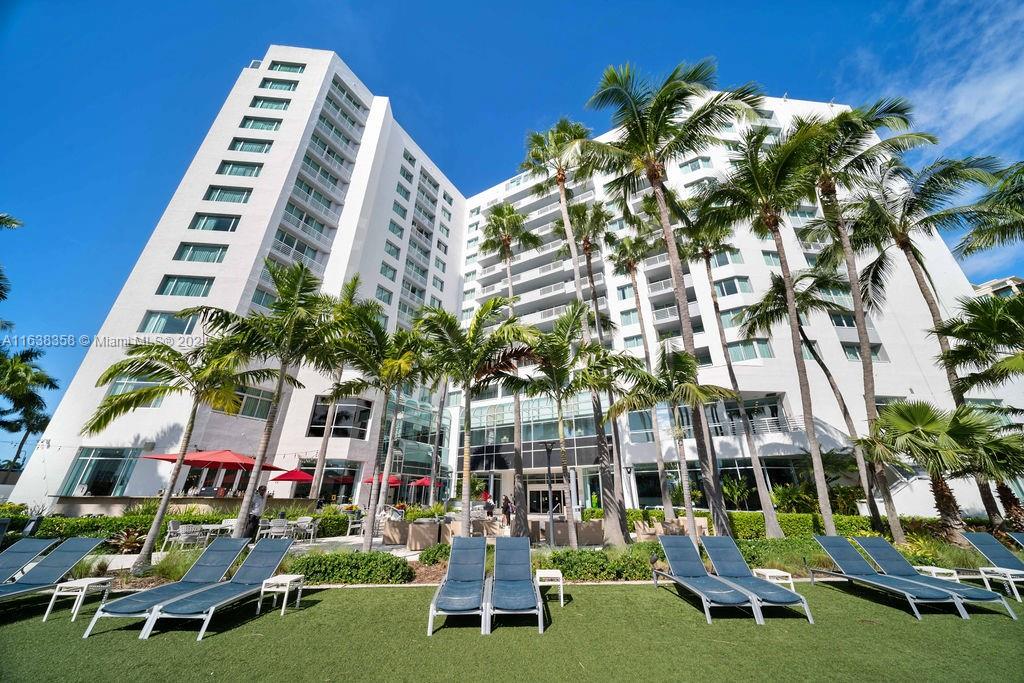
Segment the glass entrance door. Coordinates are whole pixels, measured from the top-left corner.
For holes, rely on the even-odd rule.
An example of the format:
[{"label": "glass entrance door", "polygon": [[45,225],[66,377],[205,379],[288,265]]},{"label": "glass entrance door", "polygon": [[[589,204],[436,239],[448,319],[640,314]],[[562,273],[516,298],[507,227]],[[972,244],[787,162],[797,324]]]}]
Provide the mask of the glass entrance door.
[{"label": "glass entrance door", "polygon": [[[532,514],[546,514],[548,511],[548,492],[546,488],[544,489],[530,489],[528,492],[528,511]],[[564,512],[564,491],[555,488],[552,492],[552,499],[554,503],[554,512],[560,514]]]}]

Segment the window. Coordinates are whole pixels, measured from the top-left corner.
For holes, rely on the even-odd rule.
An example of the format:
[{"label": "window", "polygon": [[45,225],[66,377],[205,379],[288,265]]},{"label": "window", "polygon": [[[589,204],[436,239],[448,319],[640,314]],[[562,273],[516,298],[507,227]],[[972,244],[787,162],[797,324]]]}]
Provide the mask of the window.
[{"label": "window", "polygon": [[217,263],[222,263],[228,247],[225,245],[220,245],[200,244],[183,242],[178,247],[172,260],[183,261]]},{"label": "window", "polygon": [[[119,377],[111,382],[106,396],[111,396],[123,394],[140,389],[152,387],[160,383],[156,381],[148,381],[144,379],[125,377]],[[162,396],[149,401],[140,407],[149,408],[159,407],[162,403]]]},{"label": "window", "polygon": [[742,322],[743,317],[744,307],[740,307],[721,311],[722,324],[727,329],[739,326]]},{"label": "window", "polygon": [[234,138],[228,148],[233,151],[251,152],[258,153],[268,153],[272,145],[272,141],[242,138]]},{"label": "window", "polygon": [[446,255],[448,254],[448,245],[444,242],[438,239],[437,246],[439,251]]},{"label": "window", "polygon": [[407,169],[403,165],[400,168],[400,175],[407,181],[411,183],[414,177],[413,173]]},{"label": "window", "polygon": [[191,316],[187,318],[179,318],[174,312],[154,311],[146,311],[138,329],[138,333],[165,334],[191,334],[195,326],[196,316]]},{"label": "window", "polygon": [[378,300],[385,304],[392,304],[393,293],[389,290],[380,285],[378,285],[376,289],[376,293],[375,295]]},{"label": "window", "polygon": [[257,287],[254,292],[252,299],[252,303],[262,307],[268,309],[275,303],[277,297],[273,294],[261,288]]},{"label": "window", "polygon": [[404,219],[407,217],[407,209],[400,204],[395,200],[393,203],[393,211]]},{"label": "window", "polygon": [[440,224],[439,228],[441,233],[445,238],[450,237],[450,232],[449,228],[445,225],[444,224]]},{"label": "window", "polygon": [[622,325],[633,325],[638,324],[639,320],[638,310],[634,309],[630,309],[622,312],[620,315],[620,321]]},{"label": "window", "polygon": [[452,215],[450,211],[443,207],[441,207],[441,212],[444,219],[450,221],[452,217]]},{"label": "window", "polygon": [[251,188],[245,188],[214,186],[210,186],[203,198],[209,201],[218,201],[236,203],[247,203],[251,193]]},{"label": "window", "polygon": [[403,157],[410,165],[415,166],[416,162],[416,158],[407,150],[403,150]]},{"label": "window", "polygon": [[473,249],[477,245],[479,241],[479,237],[474,237],[466,241],[466,246],[467,250]]},{"label": "window", "polygon": [[400,258],[400,249],[389,240],[387,240],[385,244],[385,252],[390,256],[396,259],[396,260]]},{"label": "window", "polygon": [[443,192],[442,195],[443,199],[448,205],[452,205],[453,203],[453,197],[446,192]]},{"label": "window", "polygon": [[763,259],[765,264],[772,267],[779,267],[781,264],[778,252],[766,250],[762,252]]},{"label": "window", "polygon": [[235,391],[241,400],[241,404],[240,409],[237,415],[243,417],[265,420],[268,416],[273,396],[273,392],[250,387],[243,387]]},{"label": "window", "polygon": [[764,358],[775,358],[768,340],[764,339],[752,339],[728,343],[728,351],[730,358],[733,362],[739,362]]},{"label": "window", "polygon": [[464,276],[464,281],[468,283],[476,279],[476,271],[467,271]]},{"label": "window", "polygon": [[643,410],[641,411],[632,411],[628,413],[628,420],[630,435],[630,441],[634,443],[648,443],[654,440],[652,417],[650,410]]},{"label": "window", "polygon": [[852,297],[848,288],[842,287],[823,287],[819,289],[819,295],[823,298],[845,307],[849,308],[853,307]]},{"label": "window", "polygon": [[430,298],[430,307],[440,308],[442,305],[442,300],[437,297],[432,295]]},{"label": "window", "polygon": [[706,157],[696,157],[698,158],[691,159],[680,164],[679,167],[683,172],[692,172],[704,168],[711,168],[712,166],[710,158]]},{"label": "window", "polygon": [[217,174],[236,176],[254,177],[259,176],[262,167],[262,163],[251,163],[227,161],[222,161],[217,171]]},{"label": "window", "polygon": [[410,197],[410,190],[408,189],[400,183],[398,183],[396,189],[399,195],[404,199],[408,200]]},{"label": "window", "polygon": [[380,274],[392,281],[396,281],[395,280],[397,273],[396,268],[386,263],[382,263],[380,269]]},{"label": "window", "polygon": [[317,179],[332,187],[338,188],[340,179],[328,171],[320,164],[307,155],[303,159],[302,166],[305,171],[311,174]]},{"label": "window", "polygon": [[[372,402],[357,398],[345,398],[336,402],[334,419],[331,432],[331,438],[353,438],[362,439],[366,438],[372,410]],[[315,396],[314,404],[307,430],[307,437],[323,437],[330,406],[330,399],[326,396]]]},{"label": "window", "polygon": [[270,65],[269,70],[274,71],[292,73],[304,73],[305,64],[275,61],[274,61]]},{"label": "window", "polygon": [[851,328],[855,328],[856,326],[854,317],[852,313],[842,313],[834,312],[829,314],[832,324],[836,327]]},{"label": "window", "polygon": [[475,207],[471,209],[470,210],[469,215],[471,216],[475,216],[479,215],[480,209],[480,207]]},{"label": "window", "polygon": [[444,283],[442,279],[435,275],[432,279],[433,286],[442,292],[444,288]]},{"label": "window", "polygon": [[156,293],[158,295],[201,297],[208,295],[214,279],[210,277],[199,277],[185,276],[165,275],[162,279]]},{"label": "window", "polygon": [[253,117],[243,117],[240,127],[248,129],[275,131],[280,129],[282,119],[276,119]]},{"label": "window", "polygon": [[297,81],[280,79],[264,78],[260,84],[260,88],[283,91],[294,91],[297,87],[298,83]]},{"label": "window", "polygon": [[633,298],[634,294],[632,285],[625,285],[617,288],[617,294],[619,300],[624,300]]},{"label": "window", "polygon": [[142,450],[138,448],[80,448],[60,490],[61,496],[122,496]]},{"label": "window", "polygon": [[801,347],[804,360],[810,361],[814,360],[814,353],[817,353],[820,357],[820,348],[817,341],[812,340],[809,342],[805,340],[802,343]]},{"label": "window", "polygon": [[188,229],[198,230],[231,232],[235,231],[241,216],[208,214],[204,213],[197,213],[190,224]]},{"label": "window", "polygon": [[642,346],[643,340],[641,335],[632,335],[624,338],[624,344],[625,348],[633,348]]},{"label": "window", "polygon": [[400,238],[404,237],[404,228],[398,225],[395,221],[391,220],[389,223],[389,231],[393,234]]},{"label": "window", "polygon": [[804,252],[804,256],[807,263],[812,268],[816,266],[818,259],[818,254],[813,253],[809,252]]},{"label": "window", "polygon": [[439,257],[434,257],[434,266],[442,273],[446,273],[446,263]]},{"label": "window", "polygon": [[[842,347],[847,360],[854,361],[860,361],[861,359],[859,344],[856,342],[843,342]],[[888,357],[883,353],[882,344],[872,344],[871,347],[872,360],[880,362],[888,362]]]},{"label": "window", "polygon": [[289,104],[289,100],[284,99],[261,97],[254,97],[249,105],[253,108],[276,110],[287,110]]},{"label": "window", "polygon": [[743,260],[741,252],[735,249],[725,249],[712,255],[711,262],[713,267],[723,266],[729,264],[742,264]]},{"label": "window", "polygon": [[739,293],[751,293],[753,290],[749,278],[745,277],[734,277],[714,282],[715,289],[718,296],[726,296]]}]

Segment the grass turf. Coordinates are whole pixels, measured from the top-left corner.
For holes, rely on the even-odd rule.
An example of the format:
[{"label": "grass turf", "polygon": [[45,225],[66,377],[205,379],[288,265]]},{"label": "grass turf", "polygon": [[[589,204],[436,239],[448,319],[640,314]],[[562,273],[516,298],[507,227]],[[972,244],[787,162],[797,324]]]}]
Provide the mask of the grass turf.
[{"label": "grass turf", "polygon": [[426,637],[426,610],[434,588],[333,589],[307,592],[301,608],[282,617],[272,609],[256,619],[253,601],[215,616],[204,642],[195,642],[199,621],[162,621],[149,641],[137,641],[142,620],[103,619],[87,641],[80,638],[98,602],[91,598],[75,623],[70,622],[69,600],[62,601],[47,623],[40,622],[48,597],[30,598],[0,604],[0,679],[5,681],[190,680],[371,680],[420,681],[498,678],[505,680],[667,680],[716,678],[722,680],[1012,680],[1024,679],[1024,621],[1013,622],[1000,609],[972,606],[970,621],[962,621],[950,607],[922,607],[923,622],[916,621],[903,604],[878,594],[839,584],[801,585],[817,622],[812,626],[797,612],[770,608],[767,625],[759,628],[743,610],[716,609],[712,626],[705,623],[702,611],[670,589],[647,586],[567,586],[567,605],[560,608],[556,592],[547,594],[549,613],[545,635],[536,633],[536,621],[528,617],[497,617],[491,637],[479,635],[479,618],[438,618],[434,636]]}]

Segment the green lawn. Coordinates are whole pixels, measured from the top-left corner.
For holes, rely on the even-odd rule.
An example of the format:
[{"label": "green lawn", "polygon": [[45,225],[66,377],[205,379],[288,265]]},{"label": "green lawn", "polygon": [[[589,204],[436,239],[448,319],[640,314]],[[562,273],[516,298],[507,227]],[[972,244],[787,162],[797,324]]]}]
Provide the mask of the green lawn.
[{"label": "green lawn", "polygon": [[104,619],[89,640],[80,639],[97,601],[90,601],[74,624],[67,608],[57,611],[45,625],[40,620],[47,598],[25,599],[0,606],[0,681],[61,681],[304,680],[678,680],[682,679],[755,680],[1024,680],[1024,621],[1014,622],[997,610],[972,606],[970,621],[963,621],[947,608],[922,608],[924,620],[918,623],[901,604],[853,588],[800,584],[798,590],[807,596],[817,623],[813,626],[795,612],[769,610],[767,626],[759,627],[743,611],[720,611],[709,627],[699,609],[670,590],[643,586],[570,586],[564,609],[551,594],[549,628],[540,636],[529,619],[499,617],[491,637],[479,635],[479,619],[448,619],[431,639],[426,636],[426,608],[434,588],[335,589],[308,592],[302,608],[281,617],[275,611],[254,619],[253,603],[217,616],[203,642],[194,641],[199,622],[166,622],[149,641],[137,641],[141,621]]}]

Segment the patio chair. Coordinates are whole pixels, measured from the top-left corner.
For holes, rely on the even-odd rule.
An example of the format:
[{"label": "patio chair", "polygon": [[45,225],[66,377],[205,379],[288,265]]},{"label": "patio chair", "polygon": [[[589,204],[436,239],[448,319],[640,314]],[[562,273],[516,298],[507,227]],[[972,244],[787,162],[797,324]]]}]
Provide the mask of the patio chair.
[{"label": "patio chair", "polygon": [[221,581],[234,562],[249,543],[249,539],[216,538],[204,551],[180,581],[141,591],[113,601],[99,607],[82,637],[87,639],[100,617],[133,618],[149,617],[153,609],[160,605],[206,588]]},{"label": "patio chair", "polygon": [[528,537],[496,537],[495,542],[495,558],[493,576],[487,579],[487,587],[484,594],[490,594],[490,599],[486,601],[487,611],[486,619],[487,623],[486,632],[490,633],[494,614],[537,614],[539,634],[544,632],[543,604],[538,585],[534,582],[530,551],[530,541]]},{"label": "patio chair", "polygon": [[821,536],[817,535],[813,537],[829,556],[839,571],[835,572],[814,568],[807,568],[813,585],[817,573],[846,579],[850,582],[906,599],[915,617],[921,621],[918,605],[927,603],[952,604],[963,619],[970,619],[959,596],[955,593],[898,577],[880,574],[867,562],[846,538],[838,536]]},{"label": "patio chair", "polygon": [[300,538],[304,540],[314,540],[318,524],[317,520],[310,516],[303,516],[296,520],[293,534],[296,539]]},{"label": "patio chair", "polygon": [[1015,621],[1016,616],[1002,596],[997,593],[974,586],[931,576],[921,574],[883,537],[855,537],[854,539],[886,575],[900,577],[923,585],[948,591],[957,595],[962,602],[999,602],[1006,610]]},{"label": "patio chair", "polygon": [[160,618],[184,619],[202,619],[202,624],[196,640],[201,641],[217,609],[259,594],[264,581],[272,577],[290,548],[292,539],[262,539],[254,547],[229,581],[210,585],[154,607],[140,635],[140,639],[148,639]]},{"label": "patio chair", "polygon": [[693,541],[687,536],[661,536],[657,538],[661,543],[670,567],[669,574],[652,568],[652,576],[656,589],[659,585],[658,580],[659,575],[673,582],[682,588],[700,598],[708,625],[712,622],[710,610],[713,607],[751,607],[756,624],[760,625],[764,624],[758,601],[748,594],[718,578],[708,574]]},{"label": "patio chair", "polygon": [[757,602],[763,615],[763,607],[769,606],[802,607],[809,622],[814,624],[807,600],[802,596],[776,583],[754,576],[732,537],[724,536],[702,536],[701,541],[714,567],[715,573],[726,583],[747,594],[750,599]]},{"label": "patio chair", "polygon": [[0,601],[6,600],[54,588],[72,569],[80,561],[102,543],[104,539],[79,537],[67,539],[44,557],[14,582],[0,584]]},{"label": "patio chair", "polygon": [[487,611],[488,600],[487,589],[490,585],[485,581],[486,567],[486,539],[477,537],[464,537],[460,536],[453,539],[447,571],[444,579],[433,596],[429,607],[428,620],[428,636],[433,635],[433,624],[435,615],[481,615],[481,634],[488,634]]},{"label": "patio chair", "polygon": [[986,532],[972,532],[963,534],[967,539],[993,566],[989,567],[982,567],[978,569],[986,589],[990,589],[990,578],[1003,582],[1008,593],[1011,592],[1018,602],[1022,601],[1021,596],[1016,584],[1024,582],[1024,562],[1003,545],[998,539]]},{"label": "patio chair", "polygon": [[8,581],[16,576],[41,553],[56,543],[56,539],[22,538],[0,553],[0,583]]},{"label": "patio chair", "polygon": [[179,520],[169,520],[167,526],[163,543],[161,547],[161,552],[165,551],[167,544],[177,538],[180,533],[181,523]]},{"label": "patio chair", "polygon": [[269,521],[268,525],[264,527],[262,523],[257,534],[257,540],[264,538],[275,538],[279,539],[286,538],[291,538],[292,532],[287,519],[276,518]]}]

